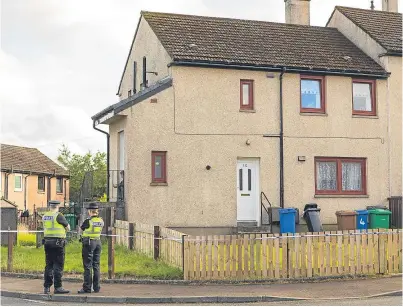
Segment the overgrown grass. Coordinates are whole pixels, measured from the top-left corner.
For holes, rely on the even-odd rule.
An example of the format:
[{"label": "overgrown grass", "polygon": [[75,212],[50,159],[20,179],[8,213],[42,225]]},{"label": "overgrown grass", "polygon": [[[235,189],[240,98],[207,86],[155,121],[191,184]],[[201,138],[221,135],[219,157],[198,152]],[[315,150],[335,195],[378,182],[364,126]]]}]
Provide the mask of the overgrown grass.
[{"label": "overgrown grass", "polygon": [[[163,279],[183,279],[183,274],[180,269],[171,266],[160,261],[156,261],[146,256],[128,249],[122,246],[115,245],[115,275],[119,278],[125,277],[140,278]],[[45,266],[45,257],[43,247],[37,248],[34,246],[15,246],[13,257],[13,268],[15,272],[36,273],[42,273]],[[66,247],[65,267],[64,272],[74,274],[83,274],[83,269],[81,251],[81,244],[77,241],[72,241]],[[101,258],[101,271],[103,276],[107,275],[108,269],[108,254],[107,245],[103,244]],[[7,267],[7,247],[1,247],[1,269],[4,271]]]}]

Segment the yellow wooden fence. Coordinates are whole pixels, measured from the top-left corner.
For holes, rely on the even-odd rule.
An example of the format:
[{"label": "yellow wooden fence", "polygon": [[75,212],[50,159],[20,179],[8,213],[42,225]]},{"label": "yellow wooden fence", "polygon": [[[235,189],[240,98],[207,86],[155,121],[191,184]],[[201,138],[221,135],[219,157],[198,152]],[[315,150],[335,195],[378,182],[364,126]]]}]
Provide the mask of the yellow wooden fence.
[{"label": "yellow wooden fence", "polygon": [[[159,244],[159,251],[160,259],[177,267],[182,268],[183,264],[183,258],[182,237],[186,234],[164,227],[159,227],[159,236],[156,242],[154,242],[154,227],[155,226],[141,223],[134,223],[134,249],[151,257],[154,257],[154,253],[155,243]],[[129,231],[129,222],[127,221],[115,220],[116,240],[116,244],[117,244],[129,247],[130,232]]]},{"label": "yellow wooden fence", "polygon": [[184,279],[189,280],[232,279],[268,279],[301,278],[325,276],[385,274],[402,273],[402,230],[369,230],[365,232],[353,231],[340,231],[289,235],[269,234],[258,234],[207,236],[186,236],[184,243]]}]

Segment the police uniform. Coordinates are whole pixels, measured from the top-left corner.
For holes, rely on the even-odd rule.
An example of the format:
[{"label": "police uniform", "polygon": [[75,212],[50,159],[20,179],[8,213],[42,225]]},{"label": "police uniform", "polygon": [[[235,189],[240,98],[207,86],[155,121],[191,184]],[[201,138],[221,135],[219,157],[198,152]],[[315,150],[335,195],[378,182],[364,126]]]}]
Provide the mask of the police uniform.
[{"label": "police uniform", "polygon": [[[59,212],[47,211],[42,218],[44,230],[44,237],[43,241],[46,259],[46,265],[44,275],[44,293],[47,294],[50,292],[50,288],[54,283],[54,293],[57,294],[69,293],[69,291],[62,288],[62,277],[63,273],[65,256],[66,234],[65,227],[68,227],[68,223],[64,216]],[[61,203],[57,201],[50,201],[49,206],[56,206]]]},{"label": "police uniform", "polygon": [[[100,238],[104,224],[104,222],[102,218],[98,216],[92,216],[84,221],[80,228],[83,230],[82,237],[82,255],[84,270],[84,279],[83,288],[77,292],[82,293],[90,293],[92,288],[96,293],[100,291],[100,264],[101,246],[101,242]],[[98,209],[98,205],[95,203],[90,203],[88,209]],[[93,277],[92,274],[91,269],[93,272]]]}]

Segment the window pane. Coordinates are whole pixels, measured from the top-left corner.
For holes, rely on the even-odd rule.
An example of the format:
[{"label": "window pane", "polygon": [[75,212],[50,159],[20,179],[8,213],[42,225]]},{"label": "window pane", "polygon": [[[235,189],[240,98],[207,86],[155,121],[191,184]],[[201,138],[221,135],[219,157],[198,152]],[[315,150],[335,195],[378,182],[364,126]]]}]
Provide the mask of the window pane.
[{"label": "window pane", "polygon": [[337,190],[337,166],[336,162],[317,162],[317,190]]},{"label": "window pane", "polygon": [[62,183],[63,183],[61,178],[58,178],[56,182],[56,191],[59,193],[63,192],[63,188]]},{"label": "window pane", "polygon": [[38,190],[43,191],[44,191],[44,177],[38,177]]},{"label": "window pane", "polygon": [[248,169],[248,190],[251,191],[251,178],[252,180],[251,176],[252,178],[251,173],[251,169]]},{"label": "window pane", "polygon": [[154,164],[155,172],[155,178],[160,179],[162,178],[162,157],[160,156],[155,156],[155,166]]},{"label": "window pane", "polygon": [[250,100],[249,93],[250,84],[246,83],[243,83],[242,86],[242,105],[249,105]]},{"label": "window pane", "polygon": [[353,83],[353,109],[356,111],[372,111],[372,105],[371,88],[371,84],[361,83]]},{"label": "window pane", "polygon": [[361,163],[343,162],[342,165],[342,190],[345,191],[361,191],[362,189],[362,167]]},{"label": "window pane", "polygon": [[15,176],[15,188],[17,189],[21,189],[22,187],[22,177],[20,176]]},{"label": "window pane", "polygon": [[301,80],[301,104],[302,108],[307,108],[320,109],[321,107],[321,102],[320,81],[318,80]]},{"label": "window pane", "polygon": [[244,190],[243,189],[243,169],[241,169],[243,168],[239,169],[239,181],[240,191]]}]

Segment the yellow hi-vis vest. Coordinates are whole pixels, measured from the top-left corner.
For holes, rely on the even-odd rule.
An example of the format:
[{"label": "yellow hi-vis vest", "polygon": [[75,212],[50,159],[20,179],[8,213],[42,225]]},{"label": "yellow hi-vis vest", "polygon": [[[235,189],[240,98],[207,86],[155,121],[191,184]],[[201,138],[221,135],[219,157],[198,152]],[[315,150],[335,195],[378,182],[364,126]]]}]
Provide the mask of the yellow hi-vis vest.
[{"label": "yellow hi-vis vest", "polygon": [[85,229],[82,234],[82,237],[87,237],[91,239],[100,239],[100,237],[104,224],[104,222],[102,218],[98,217],[94,217],[89,220],[89,228]]},{"label": "yellow hi-vis vest", "polygon": [[53,238],[66,238],[66,232],[65,227],[57,222],[57,217],[59,214],[59,212],[52,212],[50,211],[45,213],[42,219],[43,221],[44,233],[44,237]]}]

